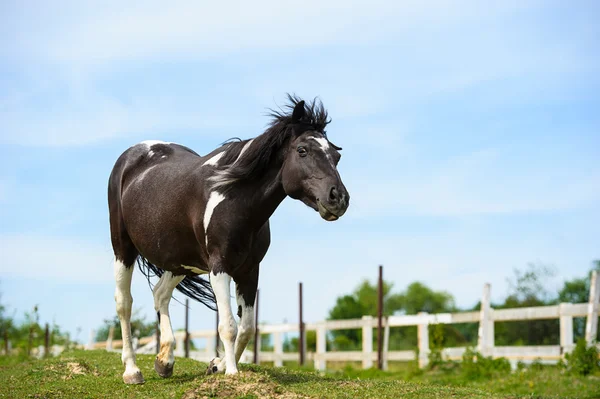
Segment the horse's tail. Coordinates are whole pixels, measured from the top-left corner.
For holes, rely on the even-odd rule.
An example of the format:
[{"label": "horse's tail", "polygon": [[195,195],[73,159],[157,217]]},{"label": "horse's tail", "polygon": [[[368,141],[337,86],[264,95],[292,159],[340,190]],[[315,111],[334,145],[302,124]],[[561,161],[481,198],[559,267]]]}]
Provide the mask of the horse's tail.
[{"label": "horse's tail", "polygon": [[[198,276],[186,276],[176,287],[176,289],[185,295],[203,304],[213,311],[217,311],[216,304],[216,299],[213,291],[210,282]],[[141,272],[145,275],[148,280],[149,285],[150,283],[150,277],[155,276],[161,277],[163,275],[164,271],[155,266],[146,259],[140,255],[137,259],[138,266]]]}]

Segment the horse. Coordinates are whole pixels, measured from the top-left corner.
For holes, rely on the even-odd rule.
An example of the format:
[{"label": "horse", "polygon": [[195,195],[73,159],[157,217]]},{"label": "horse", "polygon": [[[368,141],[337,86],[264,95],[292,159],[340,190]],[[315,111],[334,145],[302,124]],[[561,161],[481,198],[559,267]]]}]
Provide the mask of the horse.
[{"label": "horse", "polygon": [[[271,121],[261,135],[249,140],[230,140],[203,157],[183,145],[158,141],[145,141],[128,148],[117,160],[109,176],[108,197],[111,240],[114,254],[115,300],[123,338],[122,362],[125,368],[122,381],[127,384],[144,384],[144,377],[137,365],[132,344],[130,319],[133,300],[130,287],[135,262],[149,280],[152,273],[160,278],[153,288],[154,304],[160,323],[160,349],[154,363],[155,371],[163,378],[172,376],[175,361],[173,353],[175,342],[169,315],[169,303],[175,289],[218,312],[218,332],[224,348],[224,358],[215,357],[208,365],[207,373],[237,374],[239,360],[256,327],[253,310],[259,279],[259,266],[270,245],[269,218],[287,196],[301,201],[328,221],[337,220],[347,211],[350,197],[337,170],[341,149],[329,141],[325,128],[331,121],[321,101],[307,102],[289,94],[285,107],[270,111]],[[235,281],[239,327],[233,315],[230,300],[230,284]]]}]

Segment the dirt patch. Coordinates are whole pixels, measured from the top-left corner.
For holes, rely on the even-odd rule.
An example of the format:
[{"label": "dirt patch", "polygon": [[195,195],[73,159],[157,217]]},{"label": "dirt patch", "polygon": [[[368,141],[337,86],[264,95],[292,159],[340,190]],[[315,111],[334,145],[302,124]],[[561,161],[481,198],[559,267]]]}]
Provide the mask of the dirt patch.
[{"label": "dirt patch", "polygon": [[208,377],[201,382],[198,387],[187,392],[183,395],[183,399],[224,398],[242,398],[289,399],[311,398],[310,397],[287,391],[283,386],[270,380],[267,376],[248,371],[245,371],[235,376],[228,376],[218,375]]},{"label": "dirt patch", "polygon": [[61,378],[63,380],[69,380],[73,378],[77,375],[81,375],[92,374],[96,376],[99,375],[97,371],[92,369],[88,366],[79,362],[72,361],[64,363],[49,365],[44,370],[62,374]]}]

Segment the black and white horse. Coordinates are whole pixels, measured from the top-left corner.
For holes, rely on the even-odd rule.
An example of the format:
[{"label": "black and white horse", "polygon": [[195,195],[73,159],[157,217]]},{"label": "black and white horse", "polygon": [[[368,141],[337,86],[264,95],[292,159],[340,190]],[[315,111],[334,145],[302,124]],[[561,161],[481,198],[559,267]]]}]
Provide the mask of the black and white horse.
[{"label": "black and white horse", "polygon": [[[147,140],[128,149],[118,158],[110,176],[108,190],[111,238],[115,256],[116,306],[122,329],[123,345],[124,382],[130,384],[144,383],[144,379],[136,363],[131,341],[130,319],[133,300],[130,289],[134,263],[138,260],[140,268],[147,276],[152,272],[161,277],[153,289],[155,306],[160,318],[160,350],[155,361],[155,369],[162,378],[172,376],[174,361],[174,337],[169,316],[169,303],[175,288],[213,309],[217,308],[219,313],[218,331],[224,347],[224,358],[211,361],[207,372],[238,373],[237,364],[255,330],[254,305],[259,275],[259,265],[270,245],[269,218],[286,196],[298,199],[318,212],[323,219],[333,222],[344,214],[349,204],[349,196],[337,170],[341,149],[330,143],[324,130],[329,121],[323,105],[314,101],[310,104],[290,95],[289,113],[282,111],[272,113],[273,120],[264,133],[252,140],[228,142],[204,157],[181,145]],[[236,324],[230,302],[230,283],[232,278],[236,285],[236,294],[240,324]],[[209,281],[201,278],[201,274],[209,274]]]}]

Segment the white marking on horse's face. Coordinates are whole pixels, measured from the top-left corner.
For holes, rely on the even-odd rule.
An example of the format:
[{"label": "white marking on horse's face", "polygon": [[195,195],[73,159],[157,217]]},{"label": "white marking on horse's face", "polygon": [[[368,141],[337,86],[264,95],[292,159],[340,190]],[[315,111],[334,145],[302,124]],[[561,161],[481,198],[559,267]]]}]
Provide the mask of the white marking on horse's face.
[{"label": "white marking on horse's face", "polygon": [[329,146],[328,140],[323,137],[317,137],[311,136],[310,139],[312,139],[318,142],[322,150],[327,154],[328,154]]},{"label": "white marking on horse's face", "polygon": [[331,156],[329,152],[329,143],[326,138],[322,137],[318,137],[310,136],[309,138],[314,140],[318,142],[322,151],[324,152],[328,160],[334,169],[335,169],[335,165]]},{"label": "white marking on horse's face", "polygon": [[207,274],[208,272],[193,266],[181,265],[183,268],[191,271],[197,274]]},{"label": "white marking on horse's face", "polygon": [[203,221],[204,223],[205,236],[205,240],[206,246],[208,243],[208,229],[212,215],[214,211],[218,204],[222,202],[226,197],[220,193],[216,191],[212,191],[210,194],[209,199],[207,203]]},{"label": "white marking on horse's face", "polygon": [[254,140],[253,138],[246,143],[240,152],[240,153],[234,162],[234,164],[241,158],[244,153],[249,147]]},{"label": "white marking on horse's face", "polygon": [[218,162],[222,157],[225,153],[225,151],[224,151],[215,155],[208,160],[203,164],[203,166],[210,165],[216,166],[218,163]]}]

